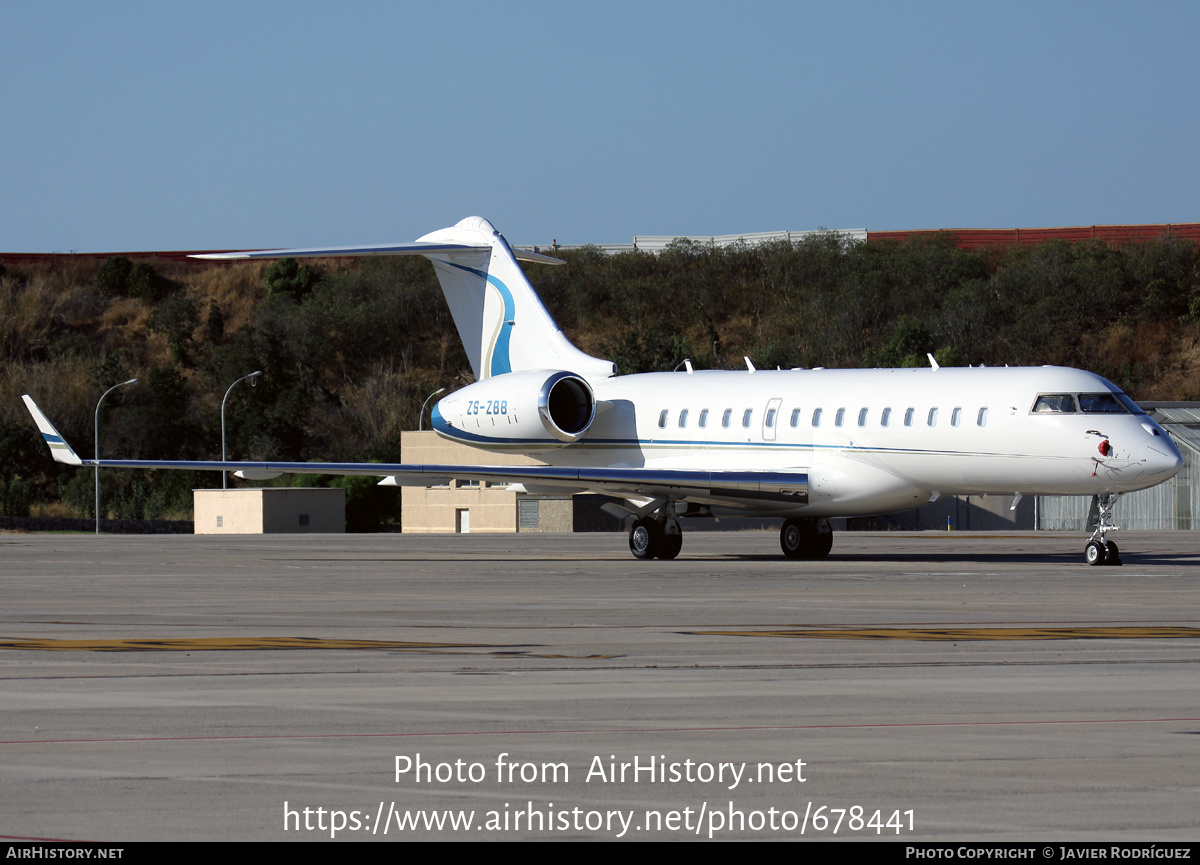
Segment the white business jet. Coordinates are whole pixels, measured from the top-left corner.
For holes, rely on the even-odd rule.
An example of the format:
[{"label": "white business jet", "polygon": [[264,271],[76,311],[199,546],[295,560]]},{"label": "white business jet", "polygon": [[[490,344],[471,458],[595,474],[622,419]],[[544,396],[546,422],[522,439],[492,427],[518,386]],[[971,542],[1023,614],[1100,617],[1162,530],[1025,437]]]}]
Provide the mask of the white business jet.
[{"label": "white business jet", "polygon": [[1111,511],[1118,495],[1162,483],[1180,470],[1183,458],[1168,434],[1117,387],[1097,375],[1071,368],[939,368],[931,357],[930,369],[756,370],[747,358],[745,371],[685,371],[617,376],[613,363],[587,355],[569,342],[526,278],[517,260],[561,265],[560,259],[512,248],[487,220],[474,216],[408,244],[257,251],[196,256],[210,260],[420,254],[432,262],[478,381],[442,398],[431,414],[438,434],[481,449],[536,455],[549,466],[506,466],[125,460],[80,460],[29,396],[23,397],[57,460],[71,465],[137,468],[232,470],[249,479],[266,479],[286,472],[380,476],[382,485],[432,486],[456,478],[511,484],[530,493],[605,493],[626,502],[605,506],[610,513],[632,518],[628,545],[636,558],[672,559],[682,550],[680,516],[783,516],[780,543],[786,557],[821,559],[832,549],[831,517],[887,514],[955,494],[1012,496],[1014,506],[1025,495],[1088,495],[1098,497],[1101,521],[1084,548],[1089,565],[1120,564]]}]

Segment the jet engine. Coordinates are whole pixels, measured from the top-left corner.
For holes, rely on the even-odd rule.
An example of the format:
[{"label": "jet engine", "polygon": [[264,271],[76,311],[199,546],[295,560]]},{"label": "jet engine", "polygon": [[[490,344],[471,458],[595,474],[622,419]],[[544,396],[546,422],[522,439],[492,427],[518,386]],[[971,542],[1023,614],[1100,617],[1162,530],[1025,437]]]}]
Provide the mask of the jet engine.
[{"label": "jet engine", "polygon": [[597,405],[592,389],[583,377],[568,371],[534,370],[499,375],[471,384],[440,400],[435,407],[432,416],[434,429],[445,437],[483,446],[506,443],[532,445],[544,444],[549,449],[574,443],[583,437],[594,420]]}]

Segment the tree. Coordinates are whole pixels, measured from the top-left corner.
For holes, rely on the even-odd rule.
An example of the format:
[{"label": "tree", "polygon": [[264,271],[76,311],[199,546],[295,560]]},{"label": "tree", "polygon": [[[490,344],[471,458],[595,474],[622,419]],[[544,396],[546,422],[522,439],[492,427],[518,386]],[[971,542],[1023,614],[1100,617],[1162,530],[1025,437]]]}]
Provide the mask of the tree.
[{"label": "tree", "polygon": [[165,299],[156,306],[151,316],[150,329],[166,337],[175,362],[183,366],[190,366],[191,360],[192,335],[199,323],[199,313],[196,303],[185,295],[175,295]]},{"label": "tree", "polygon": [[320,273],[307,266],[300,266],[295,258],[286,258],[274,261],[264,274],[264,280],[270,295],[286,295],[297,301],[303,299],[321,279]]},{"label": "tree", "polygon": [[118,255],[107,259],[96,272],[96,284],[102,296],[109,297],[120,297],[126,295],[129,277],[133,266],[132,262],[126,257]]},{"label": "tree", "polygon": [[204,341],[212,346],[223,342],[225,330],[225,319],[215,299],[210,299],[204,332]]},{"label": "tree", "polygon": [[918,367],[926,365],[928,361],[926,356],[933,348],[932,338],[923,322],[914,316],[901,315],[894,324],[892,335],[887,345],[880,349],[867,351],[863,359],[868,365],[886,368],[903,367]]},{"label": "tree", "polygon": [[151,304],[157,303],[166,293],[167,284],[159,275],[152,266],[145,262],[136,262],[131,266],[126,282],[126,293],[130,296],[144,301]]}]

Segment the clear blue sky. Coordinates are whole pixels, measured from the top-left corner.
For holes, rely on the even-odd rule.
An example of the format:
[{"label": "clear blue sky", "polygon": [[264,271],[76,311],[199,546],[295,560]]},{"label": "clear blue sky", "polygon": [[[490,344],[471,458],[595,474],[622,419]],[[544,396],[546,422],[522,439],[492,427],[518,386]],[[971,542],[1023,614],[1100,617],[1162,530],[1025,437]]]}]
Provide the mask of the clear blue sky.
[{"label": "clear blue sky", "polygon": [[292,246],[409,240],[475,213],[489,218],[515,243],[627,242],[634,234],[719,234],[782,229],[992,227],[1200,221],[1200,5],[1192,2],[742,2],[454,2],[73,2],[0,0],[0,250],[30,252]]}]

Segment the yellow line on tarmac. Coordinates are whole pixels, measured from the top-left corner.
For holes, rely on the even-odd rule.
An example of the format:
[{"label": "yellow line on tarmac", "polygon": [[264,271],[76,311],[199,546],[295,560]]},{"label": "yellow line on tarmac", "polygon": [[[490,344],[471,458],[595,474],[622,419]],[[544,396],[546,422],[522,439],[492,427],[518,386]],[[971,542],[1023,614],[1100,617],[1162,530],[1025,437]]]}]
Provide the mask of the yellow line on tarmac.
[{"label": "yellow line on tarmac", "polygon": [[530,650],[538,647],[530,645],[501,645],[487,644],[327,639],[298,637],[281,637],[227,638],[188,638],[83,640],[44,639],[22,640],[0,640],[0,650],[121,652],[176,651],[313,650],[346,650],[428,652],[447,654],[477,654],[577,660],[608,659],[620,656],[611,654],[572,656],[553,654],[540,654]]},{"label": "yellow line on tarmac", "polygon": [[1155,639],[1200,638],[1200,627],[1162,627],[1116,626],[1112,627],[1014,627],[992,628],[882,628],[796,629],[753,631],[701,631],[687,632],[696,635],[865,640],[952,641],[1013,640],[1125,639]]},{"label": "yellow line on tarmac", "polygon": [[11,649],[53,651],[189,651],[330,649],[353,650],[411,650],[460,648],[481,649],[493,649],[499,647],[483,644],[346,640],[294,637],[228,638],[192,638],[81,640],[42,639],[0,641],[0,649]]}]

